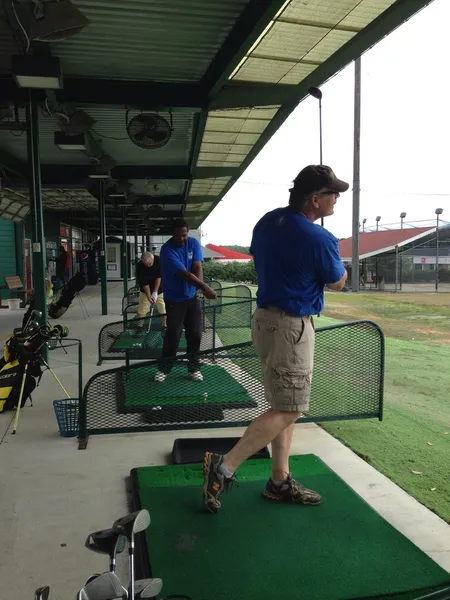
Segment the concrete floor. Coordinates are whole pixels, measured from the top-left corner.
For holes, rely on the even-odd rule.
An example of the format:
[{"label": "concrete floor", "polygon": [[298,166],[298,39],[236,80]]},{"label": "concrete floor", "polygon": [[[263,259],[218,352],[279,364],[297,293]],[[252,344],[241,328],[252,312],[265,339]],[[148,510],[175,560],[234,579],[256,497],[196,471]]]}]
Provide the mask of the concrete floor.
[{"label": "concrete floor", "polygon": [[[13,437],[8,430],[12,413],[0,414],[0,529],[1,533],[0,566],[1,598],[31,598],[35,588],[44,585],[51,585],[51,600],[65,600],[75,594],[90,574],[107,569],[107,560],[84,549],[85,538],[90,531],[110,526],[114,520],[128,511],[126,480],[132,467],[166,464],[175,437],[239,435],[243,430],[208,430],[96,436],[90,438],[87,450],[78,452],[76,440],[60,438],[51,400],[64,397],[50,373],[46,373],[34,395],[34,408],[28,407],[21,413],[17,436]],[[292,454],[315,453],[388,521],[450,573],[450,526],[424,507],[393,483],[320,428],[311,424],[296,426]],[[109,317],[101,316],[99,287],[85,289],[83,295],[90,317],[84,320],[77,299],[60,322],[70,328],[71,336],[83,339],[84,361],[84,382],[100,369],[113,367],[122,363],[107,362],[103,367],[97,367],[97,334],[103,324],[120,319],[122,283],[109,284]],[[70,349],[68,356],[59,350],[51,353],[51,364],[71,395],[77,396],[76,353]],[[0,344],[14,326],[20,325],[22,312],[0,310]],[[119,573],[126,579],[125,553],[119,563]]]}]

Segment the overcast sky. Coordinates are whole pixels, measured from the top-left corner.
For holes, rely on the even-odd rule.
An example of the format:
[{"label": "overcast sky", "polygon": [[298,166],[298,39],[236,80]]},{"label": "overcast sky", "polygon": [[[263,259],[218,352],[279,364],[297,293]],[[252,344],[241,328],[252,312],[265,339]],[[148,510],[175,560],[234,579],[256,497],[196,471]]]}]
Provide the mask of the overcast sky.
[{"label": "overcast sky", "polygon": [[[444,209],[443,218],[450,220],[450,150],[449,45],[450,0],[436,0],[362,56],[361,171],[361,220],[366,217],[368,225],[374,225],[376,215],[382,216],[381,223],[398,223],[400,211],[407,212],[407,221],[433,219],[436,206]],[[305,164],[319,163],[318,101],[308,97],[297,108],[204,223],[202,229],[205,243],[249,245],[253,228],[258,219],[268,211],[287,204],[289,184]],[[323,86],[323,158],[334,170],[337,176],[351,183],[353,178],[353,145],[354,69],[353,63]],[[333,216],[326,219],[325,226],[338,237],[351,236],[352,195],[351,188],[339,199]]]}]

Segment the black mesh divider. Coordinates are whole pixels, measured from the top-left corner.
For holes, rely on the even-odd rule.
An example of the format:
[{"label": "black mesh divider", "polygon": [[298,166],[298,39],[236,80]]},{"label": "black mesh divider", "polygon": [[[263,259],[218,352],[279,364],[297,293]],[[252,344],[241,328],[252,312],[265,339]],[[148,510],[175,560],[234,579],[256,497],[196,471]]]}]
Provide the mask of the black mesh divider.
[{"label": "black mesh divider", "polygon": [[[269,408],[264,395],[260,362],[251,343],[246,342],[203,351],[198,354],[204,380],[200,382],[188,379],[187,364],[189,357],[185,354],[177,357],[172,371],[163,384],[152,380],[158,369],[157,360],[100,372],[90,379],[85,388],[80,408],[80,438],[85,439],[88,434],[178,429],[245,426]],[[317,329],[314,374],[310,410],[301,417],[299,422],[367,418],[382,418],[384,367],[384,337],[378,326],[370,321],[358,321]]]},{"label": "black mesh divider", "polygon": [[128,293],[122,298],[122,313],[125,313],[124,312],[129,305],[138,304],[139,300],[140,290],[138,286],[134,286],[134,287],[129,289]]},{"label": "black mesh divider", "polygon": [[[161,317],[156,311],[151,319],[148,315],[144,320],[143,330],[137,335],[137,327],[142,320],[137,318],[136,315],[138,304],[126,306],[122,321],[114,322],[106,325],[100,330],[98,342],[99,360],[99,366],[105,360],[134,360],[159,358],[163,344],[162,334]],[[222,306],[217,304],[208,306],[203,309],[203,332],[201,350],[215,349],[226,345],[251,341],[250,328],[252,315],[256,307],[256,301],[250,300],[232,303]],[[180,345],[180,351],[186,352],[186,343],[184,333]]]}]

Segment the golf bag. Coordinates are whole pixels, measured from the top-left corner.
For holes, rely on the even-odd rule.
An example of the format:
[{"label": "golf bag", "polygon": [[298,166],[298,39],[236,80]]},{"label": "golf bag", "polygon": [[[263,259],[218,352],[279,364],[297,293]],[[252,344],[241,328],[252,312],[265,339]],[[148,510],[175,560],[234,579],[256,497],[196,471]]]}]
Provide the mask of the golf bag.
[{"label": "golf bag", "polygon": [[50,318],[55,319],[59,318],[67,311],[75,296],[79,291],[83,290],[86,284],[85,279],[82,273],[78,272],[60,289],[49,306],[48,307],[48,314]]},{"label": "golf bag", "polygon": [[17,408],[19,401],[25,369],[25,366],[28,362],[28,367],[26,372],[21,405],[23,407],[27,399],[31,399],[31,395],[38,384],[42,376],[42,372],[38,357],[26,358],[20,350],[20,346],[25,340],[19,342],[16,337],[12,337],[6,343],[4,347],[4,355],[0,360],[0,413],[9,410]]}]

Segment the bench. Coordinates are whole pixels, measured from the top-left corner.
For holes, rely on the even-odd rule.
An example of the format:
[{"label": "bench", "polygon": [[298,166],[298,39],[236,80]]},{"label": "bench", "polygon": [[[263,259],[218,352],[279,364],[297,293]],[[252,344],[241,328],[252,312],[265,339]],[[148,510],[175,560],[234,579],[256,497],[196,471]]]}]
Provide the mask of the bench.
[{"label": "bench", "polygon": [[22,282],[19,276],[5,276],[3,277],[5,284],[1,289],[7,289],[9,292],[9,298],[13,298],[20,297],[23,305],[25,304],[27,298],[28,292],[24,287]]}]

